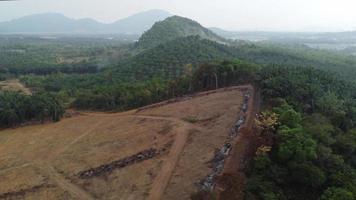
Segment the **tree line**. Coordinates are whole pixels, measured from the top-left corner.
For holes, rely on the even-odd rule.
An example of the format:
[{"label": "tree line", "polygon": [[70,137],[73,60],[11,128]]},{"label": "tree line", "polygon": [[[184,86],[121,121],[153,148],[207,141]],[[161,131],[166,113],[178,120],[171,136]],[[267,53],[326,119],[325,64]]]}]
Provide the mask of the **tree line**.
[{"label": "tree line", "polygon": [[25,95],[20,93],[14,92],[0,92],[0,127],[11,127],[19,125],[25,122],[34,120],[43,122],[46,120],[51,120],[55,122],[60,120],[64,113],[65,112],[63,104],[60,101],[55,95],[47,93],[40,93],[31,95]]},{"label": "tree line", "polygon": [[336,200],[356,199],[356,131],[355,127],[356,113],[356,97],[354,84],[341,80],[330,73],[310,68],[270,66],[262,69],[259,73],[258,85],[261,89],[265,104],[264,117],[269,118],[276,115],[276,123],[262,128],[259,136],[267,142],[260,145],[270,146],[271,150],[257,154],[252,163],[248,173],[249,177],[246,192],[246,199],[286,199],[305,200],[309,199]]}]

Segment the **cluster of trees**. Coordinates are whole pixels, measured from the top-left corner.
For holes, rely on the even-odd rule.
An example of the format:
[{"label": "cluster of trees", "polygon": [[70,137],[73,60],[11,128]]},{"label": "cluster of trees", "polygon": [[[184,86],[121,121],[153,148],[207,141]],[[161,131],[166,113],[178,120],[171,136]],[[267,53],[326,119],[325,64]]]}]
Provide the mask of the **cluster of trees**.
[{"label": "cluster of trees", "polygon": [[73,38],[69,37],[46,39],[34,36],[0,36],[0,75],[4,76],[9,74],[18,76],[28,74],[45,75],[60,72],[70,74],[75,73],[79,74],[90,73],[94,73],[98,72],[98,68],[116,63],[123,55],[127,55],[127,42],[115,39],[111,40],[103,38]]},{"label": "cluster of trees", "polygon": [[175,79],[153,78],[142,81],[123,79],[113,71],[108,70],[99,74],[88,74],[78,75],[58,73],[45,76],[28,75],[21,78],[21,81],[31,88],[36,91],[49,92],[54,92],[60,95],[63,100],[68,104],[80,109],[101,110],[122,110],[146,105],[167,99],[199,91],[232,85],[246,83],[255,78],[255,75],[260,66],[239,61],[231,62],[215,62],[199,65],[188,64],[182,67],[182,75]]},{"label": "cluster of trees", "polygon": [[354,77],[356,76],[356,61],[355,57],[339,53],[323,50],[313,49],[303,45],[287,45],[268,43],[259,43],[255,44],[247,43],[239,43],[234,49],[235,58],[262,65],[275,65],[300,67],[298,66],[310,67],[326,71],[330,71],[336,74],[341,75],[343,79],[354,81]]},{"label": "cluster of trees", "polygon": [[36,75],[47,75],[51,74],[56,73],[77,74],[96,73],[99,71],[98,67],[95,63],[91,63],[84,61],[85,62],[81,62],[72,64],[58,64],[46,65],[42,65],[23,67],[22,66],[18,67],[4,68],[1,70],[5,71],[10,74],[17,75],[33,74]]},{"label": "cluster of trees", "polygon": [[273,141],[271,151],[259,154],[254,159],[250,168],[246,194],[246,199],[289,199],[304,200],[308,199],[337,200],[356,199],[356,193],[356,102],[355,85],[341,80],[328,73],[310,68],[294,67],[282,67],[270,66],[262,69],[259,73],[259,78],[258,82],[270,114],[276,114],[278,121],[276,127],[263,129],[261,137],[271,137]]},{"label": "cluster of trees", "polygon": [[64,107],[60,100],[54,95],[47,93],[40,93],[31,95],[25,95],[20,93],[14,92],[0,92],[0,127],[9,127],[18,125],[25,122],[33,120],[40,121],[50,120],[55,121],[59,121],[64,113]]},{"label": "cluster of trees", "polygon": [[120,63],[116,69],[117,73],[122,73],[125,75],[132,76],[138,80],[144,80],[153,76],[158,76],[167,79],[174,79],[178,78],[183,74],[184,66],[187,64],[192,64],[194,65],[206,62],[218,60],[230,59],[234,59],[234,53],[231,48],[221,44],[196,36],[190,36],[188,37],[181,37],[142,52]]},{"label": "cluster of trees", "polygon": [[105,110],[110,110],[119,111],[131,109],[161,101],[162,100],[168,98],[169,94],[166,82],[159,79],[154,79],[142,83],[124,84],[120,84],[101,86],[95,87],[92,89],[84,90],[80,90],[76,99],[72,104],[75,108],[82,109]]}]

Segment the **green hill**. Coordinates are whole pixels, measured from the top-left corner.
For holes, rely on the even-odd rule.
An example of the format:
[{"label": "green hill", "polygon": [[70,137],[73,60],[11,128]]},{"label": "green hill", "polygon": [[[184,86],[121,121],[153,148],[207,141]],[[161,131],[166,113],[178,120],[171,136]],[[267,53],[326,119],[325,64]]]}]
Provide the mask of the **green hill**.
[{"label": "green hill", "polygon": [[302,46],[291,46],[275,45],[259,43],[253,43],[238,41],[234,42],[228,41],[222,38],[193,20],[177,16],[172,16],[163,21],[155,23],[152,28],[143,34],[136,45],[138,54],[121,63],[118,71],[125,72],[125,77],[134,77],[141,79],[154,76],[158,76],[166,78],[175,78],[180,76],[184,70],[186,64],[197,64],[207,62],[213,60],[236,59],[247,61],[253,63],[267,65],[287,65],[312,67],[325,70],[331,71],[342,75],[346,78],[351,79],[356,75],[355,69],[356,63],[356,59],[321,50],[317,50]]},{"label": "green hill", "polygon": [[194,65],[210,61],[219,60],[224,60],[237,59],[257,64],[267,65],[296,66],[312,67],[318,69],[329,71],[340,75],[349,80],[353,80],[356,75],[356,59],[354,58],[345,56],[322,50],[316,50],[301,46],[279,46],[263,44],[257,44],[243,43],[232,45],[226,45],[202,38],[198,36],[189,36],[187,37],[177,38],[173,40],[157,46],[153,48],[145,50],[131,58],[120,64],[118,71],[125,73],[125,77],[134,77],[141,80],[153,76],[158,76],[169,79],[179,77],[184,70],[186,64],[190,64]]},{"label": "green hill", "polygon": [[233,59],[234,55],[233,49],[227,46],[210,40],[204,39],[199,36],[187,36],[189,37],[176,38],[176,39],[163,44],[161,44],[151,49],[146,50],[140,53],[128,60],[120,64],[121,66],[116,69],[121,70],[121,73],[126,73],[130,75],[135,75],[137,79],[149,78],[147,77],[158,76],[168,78],[178,78],[182,73],[186,64],[197,64],[214,60]]},{"label": "green hill", "polygon": [[168,18],[163,21],[155,23],[152,28],[144,33],[139,40],[138,47],[145,49],[152,48],[164,43],[174,40],[180,37],[195,36],[199,36],[204,39],[215,41],[221,43],[226,43],[225,39],[224,39],[198,23],[190,19],[177,16],[173,16]]}]

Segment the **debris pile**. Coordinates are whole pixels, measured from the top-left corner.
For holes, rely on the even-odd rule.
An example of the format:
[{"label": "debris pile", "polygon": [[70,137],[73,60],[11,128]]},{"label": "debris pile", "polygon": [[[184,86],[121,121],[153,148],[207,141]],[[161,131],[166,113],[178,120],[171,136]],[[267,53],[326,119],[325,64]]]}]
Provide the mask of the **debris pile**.
[{"label": "debris pile", "polygon": [[124,167],[150,159],[166,151],[166,148],[162,148],[161,150],[153,149],[155,148],[152,148],[145,150],[138,153],[134,155],[118,160],[112,162],[108,164],[101,165],[101,166],[84,171],[83,171],[78,174],[80,179],[87,179],[100,176],[104,174],[106,174],[110,173],[116,169],[124,168]]},{"label": "debris pile", "polygon": [[248,105],[250,97],[251,96],[249,92],[247,92],[244,96],[244,98],[242,108],[242,113],[240,113],[240,117],[236,123],[235,124],[231,131],[231,133],[230,137],[233,138],[237,136],[242,126],[246,121],[246,114],[248,110]]},{"label": "debris pile", "polygon": [[37,185],[30,188],[22,189],[21,189],[17,191],[8,192],[0,194],[0,199],[14,199],[16,198],[23,199],[26,194],[30,193],[34,193],[42,189],[43,188],[54,188],[55,186],[51,184],[44,184],[40,185]]},{"label": "debris pile", "polygon": [[215,180],[217,176],[221,174],[224,168],[224,166],[225,160],[232,148],[232,144],[231,143],[234,138],[237,137],[238,133],[240,132],[240,128],[245,124],[246,120],[246,114],[248,110],[248,104],[251,96],[249,92],[244,93],[244,98],[242,107],[242,111],[239,116],[240,116],[234,125],[234,126],[231,130],[230,137],[226,143],[223,146],[215,155],[211,162],[212,164],[212,172],[208,175],[202,180],[200,181],[199,186],[199,190],[202,191],[213,191],[213,190],[215,186]]},{"label": "debris pile", "polygon": [[225,158],[229,155],[230,149],[231,151],[232,145],[229,143],[225,143],[223,147],[216,153],[212,161],[213,168],[213,172],[203,179],[200,184],[201,184],[201,190],[206,191],[212,191],[214,187],[214,178],[218,175],[223,171]]}]

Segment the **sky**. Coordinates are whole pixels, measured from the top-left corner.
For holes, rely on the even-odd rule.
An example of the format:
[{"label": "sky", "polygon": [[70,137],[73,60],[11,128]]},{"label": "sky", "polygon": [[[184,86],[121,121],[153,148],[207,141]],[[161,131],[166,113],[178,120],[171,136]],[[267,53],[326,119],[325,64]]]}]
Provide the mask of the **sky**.
[{"label": "sky", "polygon": [[207,27],[219,27],[227,30],[244,31],[343,31],[356,30],[356,0],[28,0],[8,1],[0,0],[0,21],[5,21],[27,15],[50,12],[61,13],[72,18],[92,18],[102,22],[111,22],[131,15],[140,12],[152,9],[162,9],[174,14],[190,18],[195,20]]}]

